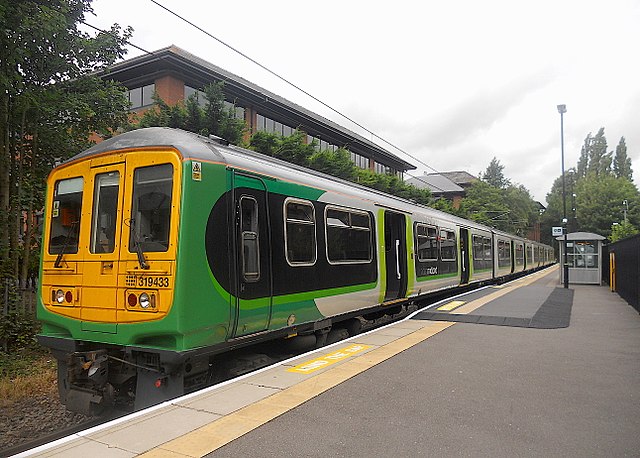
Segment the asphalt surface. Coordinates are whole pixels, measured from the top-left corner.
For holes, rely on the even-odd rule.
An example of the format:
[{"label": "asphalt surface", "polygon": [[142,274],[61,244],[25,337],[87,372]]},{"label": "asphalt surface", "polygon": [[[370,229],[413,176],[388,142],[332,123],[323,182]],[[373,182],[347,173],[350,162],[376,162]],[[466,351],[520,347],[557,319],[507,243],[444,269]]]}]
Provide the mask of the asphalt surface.
[{"label": "asphalt surface", "polygon": [[[607,457],[640,456],[640,314],[605,287],[575,285],[569,328],[544,329],[459,323],[348,380],[250,432],[208,455],[215,457],[253,456],[257,457],[342,456],[348,457],[479,456],[506,457],[532,456]],[[557,273],[536,284],[538,306],[547,299],[557,284]],[[499,308],[510,302],[528,307],[522,292],[502,297]]]}]

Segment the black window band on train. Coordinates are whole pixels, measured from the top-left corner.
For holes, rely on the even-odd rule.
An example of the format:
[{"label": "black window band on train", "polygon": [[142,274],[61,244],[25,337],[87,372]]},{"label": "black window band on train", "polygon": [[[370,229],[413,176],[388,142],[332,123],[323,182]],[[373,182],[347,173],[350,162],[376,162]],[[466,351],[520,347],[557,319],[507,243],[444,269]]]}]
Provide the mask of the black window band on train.
[{"label": "black window band on train", "polygon": [[341,264],[370,263],[372,259],[371,217],[368,213],[361,211],[332,206],[326,206],[325,211],[325,223],[327,246],[327,258],[330,264]]},{"label": "black window band on train", "polygon": [[438,246],[437,227],[418,223],[416,225],[417,249],[417,256],[419,262],[437,261],[438,257]]},{"label": "black window band on train", "polygon": [[456,253],[456,237],[455,232],[445,229],[440,229],[440,248],[441,260],[446,261],[456,261],[457,258]]},{"label": "black window band on train", "polygon": [[134,172],[134,179],[131,218],[134,222],[130,235],[129,246],[129,251],[133,253],[136,246],[136,240],[140,241],[142,252],[166,252],[169,247],[169,235],[171,219],[173,176],[173,167],[170,163],[138,168]]},{"label": "black window band on train", "polygon": [[317,259],[317,249],[315,208],[311,202],[303,200],[291,198],[287,198],[284,203],[285,239],[285,253],[287,262],[291,266],[311,266],[315,264]]},{"label": "black window band on train", "polygon": [[250,196],[242,196],[240,199],[240,216],[242,259],[242,275],[245,282],[256,282],[260,280],[260,244],[258,216],[258,203],[256,199]]}]

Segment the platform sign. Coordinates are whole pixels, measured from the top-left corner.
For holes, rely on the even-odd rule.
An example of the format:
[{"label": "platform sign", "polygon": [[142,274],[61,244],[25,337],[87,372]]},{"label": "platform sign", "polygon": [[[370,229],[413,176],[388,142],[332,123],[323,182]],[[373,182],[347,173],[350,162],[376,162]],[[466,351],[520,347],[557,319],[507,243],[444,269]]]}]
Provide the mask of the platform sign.
[{"label": "platform sign", "polygon": [[563,234],[563,227],[552,227],[552,237],[564,235]]}]

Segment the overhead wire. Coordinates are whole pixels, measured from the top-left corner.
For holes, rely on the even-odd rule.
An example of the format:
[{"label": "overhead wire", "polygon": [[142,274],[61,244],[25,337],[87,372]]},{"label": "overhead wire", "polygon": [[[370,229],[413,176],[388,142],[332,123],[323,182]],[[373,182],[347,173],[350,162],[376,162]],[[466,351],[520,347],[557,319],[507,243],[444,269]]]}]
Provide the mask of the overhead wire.
[{"label": "overhead wire", "polygon": [[[259,62],[242,52],[214,36],[210,33],[174,12],[161,4],[155,0],[149,0],[153,3],[164,9],[171,14],[177,17],[198,30],[227,47],[284,82],[331,110],[337,114],[348,120],[372,135],[398,150],[432,170],[437,174],[443,176],[440,172],[412,155],[376,134],[364,126],[329,105],[292,82],[281,76]],[[415,180],[424,184],[431,188],[444,192],[446,191],[433,183],[429,183],[422,178],[411,174],[405,171],[404,173]],[[99,32],[115,36],[112,32],[100,28],[81,20],[80,22],[90,28]],[[124,40],[125,43],[140,51],[150,55],[154,55],[154,53],[143,48],[128,40]]]},{"label": "overhead wire", "polygon": [[248,60],[267,72],[319,103],[323,106],[347,120],[388,145],[401,152],[413,160],[416,161],[437,174],[442,174],[438,170],[386,139],[377,134],[355,120],[331,106],[294,83],[277,73],[258,61],[219,38],[215,36],[206,30],[155,0],[149,0],[153,3],[167,12],[208,36],[239,55]]}]

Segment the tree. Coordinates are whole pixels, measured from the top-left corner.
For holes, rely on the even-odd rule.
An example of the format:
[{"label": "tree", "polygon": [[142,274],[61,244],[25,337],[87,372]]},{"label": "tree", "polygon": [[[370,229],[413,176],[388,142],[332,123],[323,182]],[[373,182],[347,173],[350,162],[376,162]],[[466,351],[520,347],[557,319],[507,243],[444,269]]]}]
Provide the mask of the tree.
[{"label": "tree", "polygon": [[588,155],[587,175],[592,174],[597,177],[607,175],[611,173],[612,153],[607,151],[607,142],[604,133],[604,127],[601,127],[596,135],[592,138],[589,146]]},{"label": "tree", "polygon": [[586,177],[589,160],[589,152],[591,147],[592,139],[590,132],[585,139],[582,147],[580,157],[578,161],[576,170],[578,178]]},{"label": "tree", "polygon": [[626,143],[624,135],[620,140],[616,148],[615,155],[613,162],[613,172],[616,178],[625,178],[632,181],[632,176],[631,159],[627,155],[627,150]]},{"label": "tree", "polygon": [[[555,226],[561,226],[563,217],[565,214],[563,206],[562,183],[562,176],[559,176],[554,182],[550,191],[546,197],[547,207],[541,217],[541,241],[545,243],[551,244],[553,240],[551,236],[551,228]],[[566,202],[567,232],[574,232],[580,229],[574,210],[574,195],[578,178],[578,172],[573,167],[565,171],[565,192]]]},{"label": "tree", "polygon": [[611,242],[615,242],[622,239],[632,236],[640,232],[640,231],[628,221],[623,221],[620,223],[613,223],[611,230],[611,234],[609,238]]},{"label": "tree", "polygon": [[505,178],[504,173],[504,167],[496,157],[493,158],[481,178],[481,179],[487,183],[497,188],[502,189],[506,188],[510,184],[509,180]]},{"label": "tree", "polygon": [[205,106],[201,107],[194,93],[184,102],[180,102],[174,105],[169,105],[154,92],[154,107],[145,112],[137,123],[132,123],[131,128],[155,127],[167,127],[178,128],[206,136],[213,135],[221,137],[234,144],[241,144],[246,127],[244,120],[237,118],[234,109],[225,107],[224,88],[224,82],[215,82],[204,87]]},{"label": "tree", "polygon": [[[52,166],[88,146],[90,134],[97,133],[106,136],[126,123],[127,98],[123,87],[113,82],[100,80],[93,72],[102,69],[124,55],[126,39],[131,35],[131,28],[122,30],[116,23],[108,33],[100,33],[94,37],[78,29],[78,25],[91,10],[91,0],[51,0],[46,2],[36,1],[4,2],[0,5],[0,21],[4,32],[0,39],[0,275],[24,283],[30,264],[37,231],[33,226],[33,213],[43,207],[44,181]],[[24,234],[20,231],[24,224],[27,228]]]},{"label": "tree", "polygon": [[619,178],[610,175],[597,177],[593,176],[580,180],[576,184],[576,215],[579,222],[581,231],[592,232],[608,237],[611,233],[612,222],[620,222],[624,220],[624,210],[623,201],[627,201],[629,209],[627,216],[629,222],[635,226],[640,226],[640,194],[634,184],[625,178]]},{"label": "tree", "polygon": [[509,209],[504,200],[501,190],[482,180],[477,180],[467,189],[466,196],[461,200],[460,209],[461,214],[468,218],[483,224],[504,230],[508,230],[508,219]]}]

